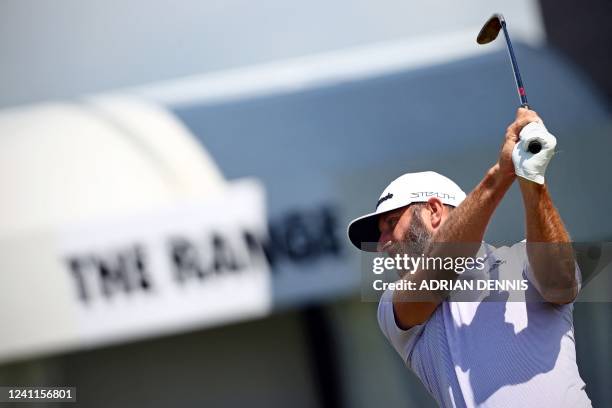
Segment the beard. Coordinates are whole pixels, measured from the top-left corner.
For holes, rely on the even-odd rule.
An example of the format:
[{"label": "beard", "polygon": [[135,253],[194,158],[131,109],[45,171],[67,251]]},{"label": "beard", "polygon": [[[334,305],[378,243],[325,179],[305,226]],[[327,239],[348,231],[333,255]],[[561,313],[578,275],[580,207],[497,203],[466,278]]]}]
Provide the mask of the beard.
[{"label": "beard", "polygon": [[428,244],[431,239],[433,234],[427,229],[420,215],[417,211],[414,210],[410,224],[406,233],[401,241],[393,243],[388,249],[387,251],[389,255],[394,256],[397,254],[403,255],[405,254],[411,257],[418,257],[424,254]]}]

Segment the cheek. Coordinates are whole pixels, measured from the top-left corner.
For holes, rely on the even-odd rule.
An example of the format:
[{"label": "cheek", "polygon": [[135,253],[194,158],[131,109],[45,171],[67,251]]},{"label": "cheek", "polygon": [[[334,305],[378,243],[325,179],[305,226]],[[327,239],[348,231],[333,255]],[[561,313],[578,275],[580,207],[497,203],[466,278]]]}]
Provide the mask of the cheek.
[{"label": "cheek", "polygon": [[392,234],[393,236],[393,240],[397,242],[398,241],[402,241],[405,237],[408,230],[409,223],[403,222],[398,222],[398,223],[395,227]]}]

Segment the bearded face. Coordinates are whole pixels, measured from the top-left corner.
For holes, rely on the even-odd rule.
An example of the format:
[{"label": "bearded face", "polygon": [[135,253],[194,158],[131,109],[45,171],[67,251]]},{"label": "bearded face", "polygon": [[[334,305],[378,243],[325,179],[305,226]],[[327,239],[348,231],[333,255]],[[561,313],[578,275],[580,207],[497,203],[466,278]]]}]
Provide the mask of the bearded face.
[{"label": "bearded face", "polygon": [[412,213],[411,220],[409,225],[405,232],[402,240],[394,242],[385,248],[386,252],[391,256],[395,256],[397,254],[403,255],[405,254],[411,257],[417,257],[423,254],[433,234],[426,227],[420,214],[419,207],[409,208]]}]

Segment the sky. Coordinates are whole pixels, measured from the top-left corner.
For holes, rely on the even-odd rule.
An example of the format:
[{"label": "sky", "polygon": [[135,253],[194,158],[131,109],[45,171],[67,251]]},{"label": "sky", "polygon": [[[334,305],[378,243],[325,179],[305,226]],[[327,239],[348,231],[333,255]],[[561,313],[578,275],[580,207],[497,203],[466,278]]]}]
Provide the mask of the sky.
[{"label": "sky", "polygon": [[4,0],[0,5],[0,108],[52,99],[66,99],[125,87],[153,84],[159,81],[253,65],[353,47],[441,35],[478,28],[493,12],[502,12],[508,21],[514,37],[535,41],[543,39],[543,28],[538,3],[534,0],[520,0],[511,2],[496,0],[418,2],[393,0],[353,0],[288,2],[284,0],[234,0],[212,1],[184,0],[179,2],[166,0],[64,0],[56,2],[31,0]]}]

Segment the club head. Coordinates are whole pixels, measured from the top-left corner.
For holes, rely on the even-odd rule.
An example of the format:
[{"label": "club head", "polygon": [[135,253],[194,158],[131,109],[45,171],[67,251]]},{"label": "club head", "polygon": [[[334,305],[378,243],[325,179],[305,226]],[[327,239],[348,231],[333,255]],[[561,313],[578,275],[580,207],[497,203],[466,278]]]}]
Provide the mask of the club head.
[{"label": "club head", "polygon": [[491,42],[496,39],[502,27],[502,23],[504,22],[504,17],[500,14],[494,14],[483,26],[478,35],[476,40],[478,44],[486,44]]}]

